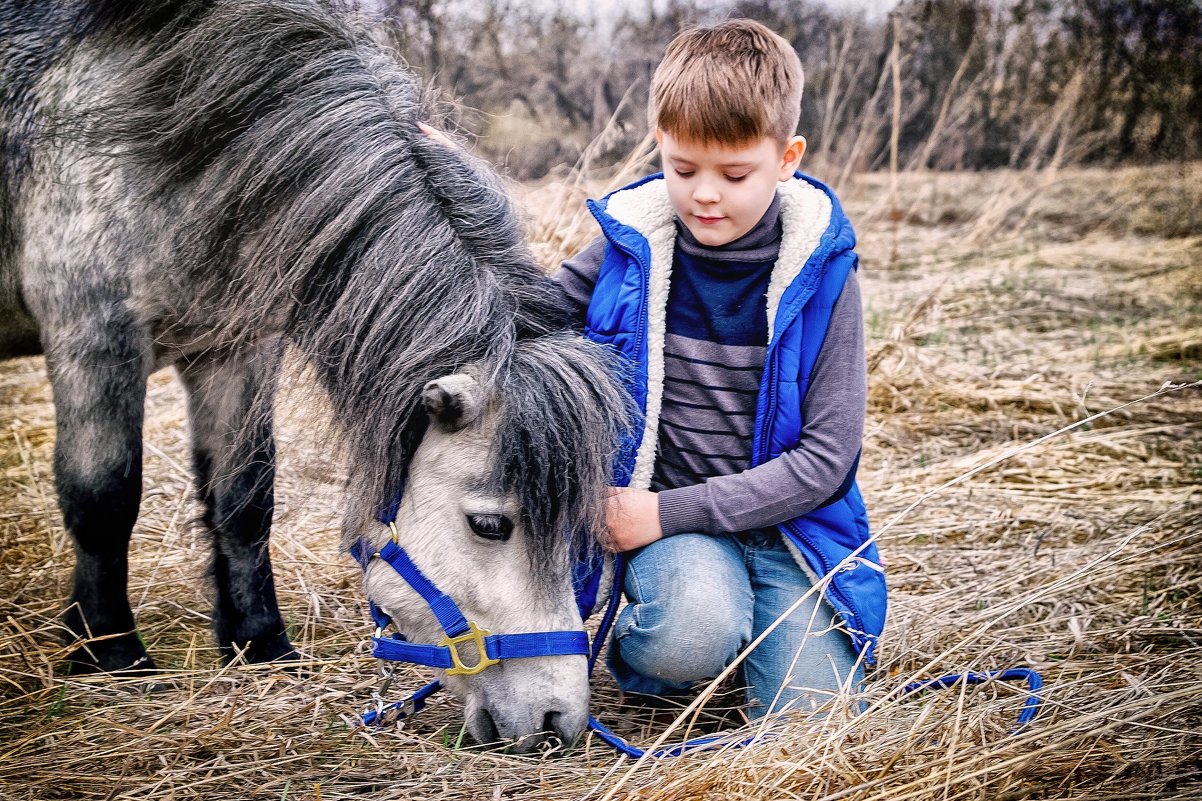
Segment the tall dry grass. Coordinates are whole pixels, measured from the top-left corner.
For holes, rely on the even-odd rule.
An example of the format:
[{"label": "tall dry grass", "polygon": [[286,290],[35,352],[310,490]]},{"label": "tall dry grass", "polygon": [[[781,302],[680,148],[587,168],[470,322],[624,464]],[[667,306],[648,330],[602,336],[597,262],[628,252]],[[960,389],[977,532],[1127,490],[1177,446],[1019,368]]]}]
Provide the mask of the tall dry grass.
[{"label": "tall dry grass", "polygon": [[[151,693],[140,683],[101,677],[62,677],[59,612],[69,590],[71,549],[56,509],[51,474],[54,414],[40,358],[0,364],[0,797],[14,799],[607,799],[1193,799],[1202,789],[1202,391],[1193,383],[1202,378],[1202,225],[1197,224],[1202,165],[1107,171],[1063,169],[1033,193],[1013,193],[1046,175],[898,173],[899,220],[875,212],[893,179],[888,175],[855,175],[842,194],[859,232],[870,368],[869,416],[860,477],[891,583],[891,609],[878,665],[868,673],[864,715],[768,720],[757,746],[635,764],[591,737],[559,758],[517,758],[464,743],[459,704],[446,696],[413,721],[381,730],[360,729],[354,721],[379,683],[367,646],[369,624],[354,562],[338,552],[339,468],[314,436],[302,386],[281,400],[279,502],[273,550],[282,607],[307,661],[299,673],[239,665],[221,668],[208,631],[204,539],[194,527],[181,389],[168,373],[151,378],[143,513],[133,537],[130,590],[148,646],[165,671]],[[608,677],[595,679],[593,709],[622,734],[644,745],[691,731],[746,733],[730,687],[688,714],[652,713],[623,703]],[[539,254],[549,265],[593,236],[579,199],[605,191],[605,179],[575,178],[522,190]],[[898,689],[912,679],[1016,665],[1035,666],[1045,678],[1042,715],[1012,735],[1025,688],[1001,682],[902,699]],[[402,671],[397,692],[418,687],[426,677],[416,668]],[[998,217],[999,194],[1024,199]]]}]

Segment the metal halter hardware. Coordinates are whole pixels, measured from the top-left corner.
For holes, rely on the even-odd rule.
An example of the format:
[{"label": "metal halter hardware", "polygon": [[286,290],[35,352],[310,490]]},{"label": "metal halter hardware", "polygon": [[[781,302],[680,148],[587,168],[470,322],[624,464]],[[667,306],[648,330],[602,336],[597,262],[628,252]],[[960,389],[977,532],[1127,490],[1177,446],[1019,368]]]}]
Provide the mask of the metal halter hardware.
[{"label": "metal halter hardware", "polygon": [[[449,634],[439,641],[438,646],[448,648],[454,666],[446,670],[446,675],[475,675],[490,666],[499,663],[499,659],[488,657],[484,638],[490,635],[489,630],[480,629],[474,621],[468,621],[469,632],[453,637]],[[465,665],[457,649],[458,644],[470,642],[476,646],[477,652],[476,664],[470,667]]]}]

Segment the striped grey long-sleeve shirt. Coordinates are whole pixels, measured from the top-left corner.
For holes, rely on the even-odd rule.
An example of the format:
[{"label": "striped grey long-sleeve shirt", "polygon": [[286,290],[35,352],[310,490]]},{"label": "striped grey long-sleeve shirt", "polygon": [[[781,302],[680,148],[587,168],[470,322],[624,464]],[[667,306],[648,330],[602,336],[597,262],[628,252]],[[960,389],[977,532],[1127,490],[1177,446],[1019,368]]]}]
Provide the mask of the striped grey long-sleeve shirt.
[{"label": "striped grey long-sleeve shirt", "polygon": [[[829,499],[843,483],[860,449],[866,406],[866,375],[860,292],[853,271],[837,303],[803,403],[804,426],[799,446],[753,469],[750,465],[757,396],[767,348],[766,290],[779,249],[781,227],[777,200],[753,230],[729,245],[713,248],[699,244],[679,221],[669,296],[664,352],[665,378],[656,463],[651,489],[658,492],[661,525],[665,534],[734,532],[768,527],[810,511]],[[600,236],[579,253],[563,263],[553,277],[579,311],[581,324],[603,260],[606,240]]]}]

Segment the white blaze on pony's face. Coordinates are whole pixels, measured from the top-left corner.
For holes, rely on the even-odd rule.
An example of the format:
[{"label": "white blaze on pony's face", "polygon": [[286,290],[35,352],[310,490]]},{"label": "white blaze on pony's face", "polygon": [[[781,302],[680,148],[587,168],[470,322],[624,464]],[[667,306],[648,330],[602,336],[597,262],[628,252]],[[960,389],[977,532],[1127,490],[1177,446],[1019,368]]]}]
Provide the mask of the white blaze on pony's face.
[{"label": "white blaze on pony's face", "polygon": [[[474,377],[458,373],[429,383],[423,396],[431,423],[410,465],[408,481],[396,519],[398,543],[436,587],[455,601],[467,619],[493,634],[582,630],[572,591],[566,540],[545,560],[524,528],[516,499],[490,490],[496,422]],[[504,660],[472,676],[443,676],[443,681],[464,703],[468,730],[478,742],[512,741],[515,752],[533,750],[552,735],[567,743],[577,738],[587,722],[588,682],[586,658],[578,654]],[[392,617],[395,626],[413,643],[435,644],[446,635],[423,598],[385,562],[375,558],[367,568],[366,593]],[[370,538],[378,551],[391,535],[387,528],[376,525]],[[461,658],[469,667],[477,662],[474,646],[460,645]]]}]

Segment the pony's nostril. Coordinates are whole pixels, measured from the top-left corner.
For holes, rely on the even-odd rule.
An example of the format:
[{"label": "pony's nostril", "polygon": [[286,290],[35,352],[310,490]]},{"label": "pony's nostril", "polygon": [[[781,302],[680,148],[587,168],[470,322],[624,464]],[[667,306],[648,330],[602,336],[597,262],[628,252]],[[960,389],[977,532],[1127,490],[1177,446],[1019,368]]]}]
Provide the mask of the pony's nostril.
[{"label": "pony's nostril", "polygon": [[544,717],[543,726],[543,730],[548,733],[550,745],[555,748],[559,748],[570,743],[573,738],[572,733],[565,731],[563,724],[563,717],[561,713],[557,711],[553,711],[547,713]]},{"label": "pony's nostril", "polygon": [[483,745],[498,743],[501,739],[500,733],[495,721],[490,711],[486,709],[482,709],[478,712],[481,724],[480,739],[480,743]]}]

